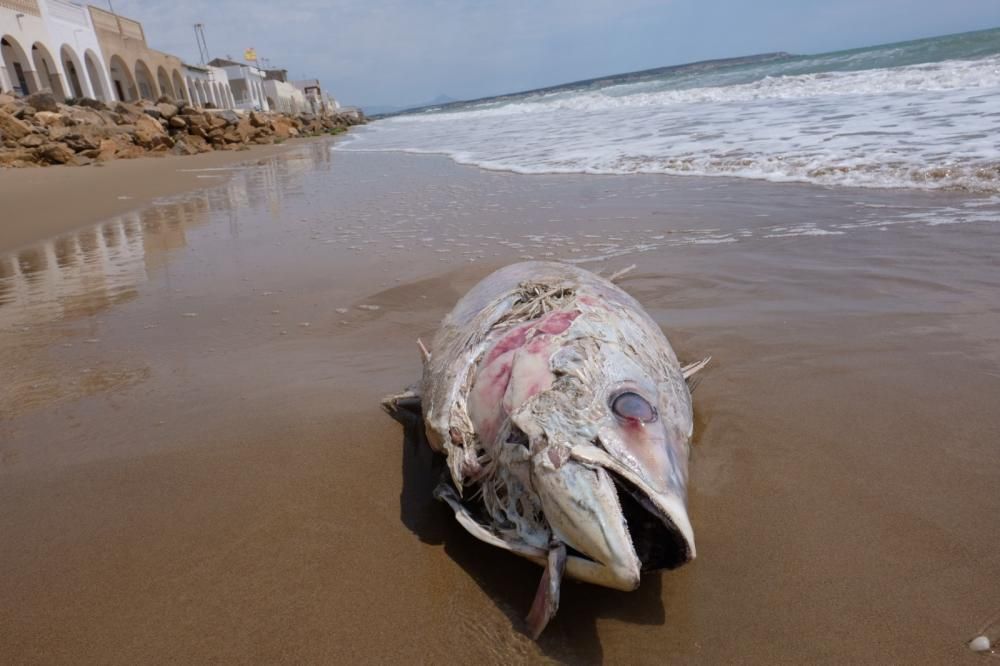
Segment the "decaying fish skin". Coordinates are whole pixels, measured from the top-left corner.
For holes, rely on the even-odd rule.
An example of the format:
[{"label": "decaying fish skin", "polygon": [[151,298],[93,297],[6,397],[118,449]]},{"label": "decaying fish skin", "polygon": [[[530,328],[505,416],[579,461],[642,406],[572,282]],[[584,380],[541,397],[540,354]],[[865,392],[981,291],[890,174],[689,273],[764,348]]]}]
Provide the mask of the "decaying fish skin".
[{"label": "decaying fish skin", "polygon": [[571,265],[547,262],[527,262],[509,266],[490,275],[465,295],[443,322],[429,350],[423,347],[424,371],[419,390],[385,401],[390,412],[407,404],[421,408],[430,446],[446,456],[450,480],[439,485],[434,495],[450,505],[460,523],[475,537],[539,563],[545,570],[528,619],[530,633],[537,638],[557,609],[562,575],[623,591],[638,587],[641,572],[678,566],[695,557],[694,535],[686,509],[687,464],[693,423],[692,402],[686,379],[708,361],[682,368],[664,334],[633,298],[609,281]]}]

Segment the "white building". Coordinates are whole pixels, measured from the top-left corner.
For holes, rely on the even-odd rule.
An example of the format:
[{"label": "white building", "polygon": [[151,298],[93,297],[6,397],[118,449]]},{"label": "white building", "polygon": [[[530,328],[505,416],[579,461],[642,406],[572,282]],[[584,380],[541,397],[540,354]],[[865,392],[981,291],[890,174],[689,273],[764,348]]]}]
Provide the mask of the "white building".
[{"label": "white building", "polygon": [[210,104],[219,109],[233,109],[237,108],[231,89],[226,69],[207,65],[192,65],[184,63],[184,73],[192,105],[203,108],[206,104]]},{"label": "white building", "polygon": [[162,96],[177,100],[188,99],[187,89],[182,72],[182,61],[178,57],[150,48],[147,43],[144,29],[141,23],[91,5],[88,9],[101,52],[108,67],[109,88],[115,99],[122,101],[133,101],[143,99],[155,101]]},{"label": "white building", "polygon": [[235,103],[234,108],[247,111],[269,111],[264,85],[265,75],[264,71],[254,66],[225,59],[217,58],[207,63],[211,66],[223,69],[228,77],[229,84]]},{"label": "white building", "polygon": [[315,114],[325,114],[341,108],[339,103],[335,99],[324,92],[318,79],[306,79],[292,82],[296,88],[303,92],[306,98],[308,106],[307,110]]},{"label": "white building", "polygon": [[264,90],[268,105],[271,111],[276,111],[292,115],[296,115],[301,112],[310,110],[308,102],[303,91],[287,81],[287,70],[281,69],[267,69],[265,73]]},{"label": "white building", "polygon": [[288,82],[266,78],[264,82],[264,90],[268,105],[271,111],[275,111],[292,115],[296,115],[301,112],[310,110],[308,102],[303,92]]},{"label": "white building", "polygon": [[0,89],[26,94],[47,90],[52,92],[60,101],[72,97],[89,97],[108,101],[112,99],[107,76],[107,70],[89,12],[83,4],[66,0],[0,0]]}]

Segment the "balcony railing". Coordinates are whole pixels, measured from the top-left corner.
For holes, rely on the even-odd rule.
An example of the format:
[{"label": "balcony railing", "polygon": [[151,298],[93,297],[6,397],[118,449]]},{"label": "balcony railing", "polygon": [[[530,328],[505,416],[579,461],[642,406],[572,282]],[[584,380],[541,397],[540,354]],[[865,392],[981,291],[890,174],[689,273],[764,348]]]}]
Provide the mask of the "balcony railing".
[{"label": "balcony railing", "polygon": [[[141,23],[106,11],[90,5],[91,15],[95,28],[102,31],[117,33],[124,38],[137,40],[145,43],[145,38],[143,29]],[[1,3],[6,0],[0,0]]]},{"label": "balcony railing", "polygon": [[50,15],[54,17],[85,28],[90,27],[87,18],[87,11],[84,5],[70,0],[48,0],[48,6]]},{"label": "balcony railing", "polygon": [[38,17],[42,16],[41,15],[38,4],[35,0],[0,0],[0,8],[6,8],[21,13]]}]

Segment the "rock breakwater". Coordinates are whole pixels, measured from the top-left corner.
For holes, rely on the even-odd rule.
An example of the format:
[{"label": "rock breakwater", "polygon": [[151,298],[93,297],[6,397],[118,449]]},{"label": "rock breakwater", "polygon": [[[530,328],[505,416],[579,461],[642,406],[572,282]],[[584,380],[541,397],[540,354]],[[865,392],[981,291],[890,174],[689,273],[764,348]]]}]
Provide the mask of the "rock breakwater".
[{"label": "rock breakwater", "polygon": [[358,110],[339,110],[326,114],[300,113],[295,116],[281,113],[245,112],[198,108],[185,102],[161,98],[155,103],[148,101],[108,104],[92,99],[79,99],[67,104],[58,103],[50,93],[38,93],[22,98],[0,94],[0,167],[30,167],[57,164],[83,166],[115,159],[128,159],[151,155],[189,155],[216,150],[239,150],[251,145],[279,143],[290,138],[342,133],[351,126],[365,123],[367,118]]}]

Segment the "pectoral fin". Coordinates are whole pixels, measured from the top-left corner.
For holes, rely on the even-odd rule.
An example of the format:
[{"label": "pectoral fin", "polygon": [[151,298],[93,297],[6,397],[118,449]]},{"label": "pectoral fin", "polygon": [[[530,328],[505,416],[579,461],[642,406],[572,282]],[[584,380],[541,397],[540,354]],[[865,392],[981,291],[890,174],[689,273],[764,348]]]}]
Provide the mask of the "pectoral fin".
[{"label": "pectoral fin", "polygon": [[533,639],[537,639],[557,612],[559,605],[561,583],[567,560],[567,552],[565,544],[557,541],[549,550],[545,569],[538,586],[532,606],[526,619],[529,632]]}]

